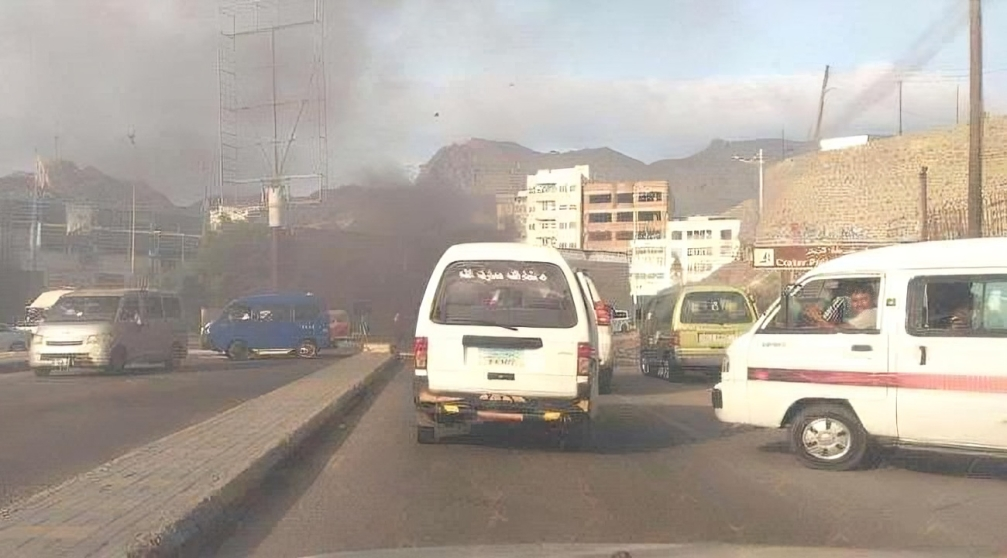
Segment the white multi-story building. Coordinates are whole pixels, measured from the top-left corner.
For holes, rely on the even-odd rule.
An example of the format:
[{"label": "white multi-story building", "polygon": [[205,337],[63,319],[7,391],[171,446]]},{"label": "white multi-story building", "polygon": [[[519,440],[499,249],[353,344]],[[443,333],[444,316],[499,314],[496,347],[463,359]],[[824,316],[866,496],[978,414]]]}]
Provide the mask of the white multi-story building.
[{"label": "white multi-story building", "polygon": [[741,224],[740,220],[729,218],[697,216],[668,222],[667,244],[668,248],[667,258],[670,265],[677,257],[681,266],[683,283],[689,283],[700,281],[722,266],[735,260],[741,248],[739,236]]},{"label": "white multi-story building", "polygon": [[539,170],[536,174],[527,177],[527,189],[517,194],[517,200],[522,200],[524,205],[524,233],[522,237],[523,242],[536,245],[548,245],[560,248],[569,248],[580,249],[582,245],[582,194],[584,184],[590,177],[588,165],[580,165],[572,168]]},{"label": "white multi-story building", "polygon": [[654,295],[661,290],[670,286],[673,282],[673,276],[671,272],[671,263],[668,259],[668,246],[666,238],[656,239],[638,239],[630,241],[630,292],[635,300]]}]

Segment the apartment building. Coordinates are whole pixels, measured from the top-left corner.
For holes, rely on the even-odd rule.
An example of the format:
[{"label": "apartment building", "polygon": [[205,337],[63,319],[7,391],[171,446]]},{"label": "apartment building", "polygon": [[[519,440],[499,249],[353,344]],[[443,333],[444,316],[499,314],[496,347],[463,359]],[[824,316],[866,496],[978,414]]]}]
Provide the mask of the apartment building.
[{"label": "apartment building", "polygon": [[591,178],[588,165],[580,165],[572,168],[539,170],[536,174],[527,177],[527,189],[517,193],[515,200],[515,221],[524,223],[522,241],[529,244],[579,249],[583,247],[581,222],[582,214],[582,198],[584,184]]},{"label": "apartment building", "polygon": [[669,221],[667,239],[669,262],[677,258],[681,265],[683,282],[690,283],[702,280],[720,267],[735,260],[741,249],[741,245],[739,237],[741,221],[737,219],[718,217],[696,216],[684,219]]},{"label": "apartment building", "polygon": [[585,249],[626,252],[630,250],[632,240],[660,240],[665,238],[666,224],[672,209],[668,181],[638,181],[634,182],[588,182],[584,188],[583,219]]}]

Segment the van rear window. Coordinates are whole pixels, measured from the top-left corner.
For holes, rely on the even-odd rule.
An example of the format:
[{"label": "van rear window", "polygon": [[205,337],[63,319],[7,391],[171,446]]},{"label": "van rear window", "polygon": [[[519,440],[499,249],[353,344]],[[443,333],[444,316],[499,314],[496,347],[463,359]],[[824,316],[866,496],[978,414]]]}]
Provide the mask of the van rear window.
[{"label": "van rear window", "polygon": [[576,308],[570,287],[562,269],[555,264],[540,262],[496,260],[492,261],[461,261],[450,264],[442,275],[430,319],[435,323],[450,325],[496,325],[508,327],[571,328],[577,324]]},{"label": "van rear window", "polygon": [[749,307],[746,297],[740,293],[729,291],[714,291],[710,292],[694,292],[686,294],[683,301],[680,317],[681,322],[687,324],[740,324],[752,322],[754,318]]}]

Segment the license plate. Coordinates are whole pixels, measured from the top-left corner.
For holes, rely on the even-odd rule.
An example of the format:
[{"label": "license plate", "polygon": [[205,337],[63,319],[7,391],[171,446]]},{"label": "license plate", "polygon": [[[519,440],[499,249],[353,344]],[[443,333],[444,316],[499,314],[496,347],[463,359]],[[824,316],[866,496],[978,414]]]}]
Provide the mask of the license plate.
[{"label": "license plate", "polygon": [[729,344],[733,339],[735,335],[725,334],[700,334],[699,339],[700,343],[706,343]]},{"label": "license plate", "polygon": [[57,368],[68,368],[70,365],[70,358],[57,358],[51,360],[52,365]]},{"label": "license plate", "polygon": [[480,361],[483,366],[491,368],[519,368],[523,367],[523,355],[521,350],[511,349],[482,349],[480,352]]}]

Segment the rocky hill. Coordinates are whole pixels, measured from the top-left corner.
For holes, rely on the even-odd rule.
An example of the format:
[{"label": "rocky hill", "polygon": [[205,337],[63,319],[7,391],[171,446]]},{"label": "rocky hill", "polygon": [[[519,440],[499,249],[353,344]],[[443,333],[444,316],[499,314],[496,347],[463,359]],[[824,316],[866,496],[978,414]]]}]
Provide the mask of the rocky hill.
[{"label": "rocky hill", "polygon": [[[45,161],[46,169],[49,176],[49,183],[44,192],[45,196],[67,201],[76,201],[90,204],[97,207],[114,208],[125,208],[130,206],[132,201],[132,183],[109,176],[91,166],[79,167],[71,161]],[[34,181],[34,174],[20,172],[0,177],[0,197],[19,199],[30,199]],[[144,183],[138,182],[136,186],[136,201],[138,207],[160,210],[176,209],[167,197]]]},{"label": "rocky hill", "polygon": [[441,148],[423,168],[417,180],[421,187],[441,187],[477,193],[510,193],[523,188],[527,175],[544,168],[565,168],[584,163],[591,167],[592,177],[598,180],[668,180],[673,193],[676,216],[722,213],[746,200],[757,198],[758,176],[756,166],[737,161],[734,157],[753,157],[761,147],[767,164],[815,150],[815,143],[787,141],[778,138],[741,141],[715,140],[704,150],[685,158],[661,160],[648,164],[608,148],[589,149],[566,152],[541,153],[515,143],[477,139]]}]

